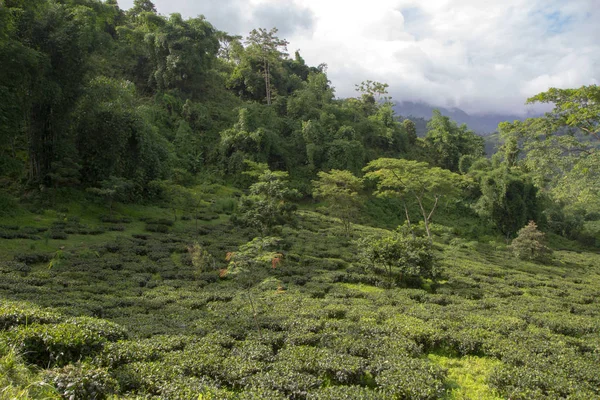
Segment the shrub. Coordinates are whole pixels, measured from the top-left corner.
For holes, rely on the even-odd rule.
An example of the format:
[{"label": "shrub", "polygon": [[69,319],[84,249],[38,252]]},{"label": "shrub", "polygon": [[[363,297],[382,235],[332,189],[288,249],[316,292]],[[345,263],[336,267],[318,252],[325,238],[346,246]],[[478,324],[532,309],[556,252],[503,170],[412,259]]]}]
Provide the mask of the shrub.
[{"label": "shrub", "polygon": [[530,221],[528,225],[519,230],[516,238],[511,243],[510,248],[515,256],[523,260],[545,261],[549,259],[553,251],[545,245],[545,237],[544,233],[538,230],[534,221]]},{"label": "shrub", "polygon": [[255,387],[285,393],[289,398],[296,399],[300,399],[305,398],[308,392],[322,386],[323,381],[315,376],[305,373],[297,372],[286,369],[274,368],[273,370],[256,374],[250,378],[250,384]]},{"label": "shrub", "polygon": [[168,233],[169,231],[169,225],[156,223],[146,223],[145,230],[149,232],[164,233]]},{"label": "shrub", "polygon": [[3,302],[0,306],[0,330],[5,330],[17,326],[35,323],[42,324],[58,322],[60,316],[55,313],[43,310],[35,306],[21,303]]},{"label": "shrub", "polygon": [[18,262],[22,262],[28,265],[32,265],[41,263],[45,263],[50,262],[51,256],[47,254],[35,253],[28,254],[16,254],[13,259]]},{"label": "shrub", "polygon": [[64,398],[69,399],[104,399],[118,391],[118,383],[109,373],[106,369],[96,367],[87,363],[72,365],[68,365],[60,369],[47,371],[46,381],[53,384]]},{"label": "shrub", "polygon": [[45,367],[50,365],[63,366],[69,363],[77,361],[84,357],[93,355],[100,351],[106,341],[115,341],[126,337],[125,331],[118,325],[107,321],[85,317],[70,319],[55,325],[41,325],[36,323],[25,326],[19,326],[7,333],[8,341],[17,348],[28,362]]},{"label": "shrub", "polygon": [[428,399],[437,399],[443,397],[445,391],[444,380],[446,376],[446,371],[431,363],[421,359],[415,359],[401,356],[399,357],[388,357],[385,364],[387,368],[377,375],[375,380],[383,393],[387,394],[387,398]]},{"label": "shrub", "polygon": [[105,340],[97,333],[68,324],[62,323],[55,325],[44,325],[34,324],[20,327],[8,333],[8,340],[23,356],[27,362],[43,367],[51,365],[62,366],[93,354],[101,349],[102,344]]},{"label": "shrub", "polygon": [[151,338],[133,341],[121,341],[107,344],[98,359],[101,364],[113,368],[124,364],[142,361],[149,362],[161,360],[169,352],[182,350],[191,339],[184,336],[176,336],[158,335]]},{"label": "shrub", "polygon": [[286,181],[289,173],[280,171],[270,171],[266,164],[258,164],[247,161],[247,164],[254,170],[245,173],[258,178],[258,182],[251,185],[249,189],[250,194],[241,198],[239,205],[239,212],[231,220],[243,226],[256,228],[266,235],[272,231],[274,227],[290,222],[294,222],[294,214],[296,210],[296,205],[288,202],[299,196],[298,192],[289,188]]},{"label": "shrub", "polygon": [[90,331],[104,338],[108,341],[113,342],[126,339],[128,335],[125,329],[118,324],[105,320],[87,317],[79,317],[75,318],[66,319],[64,322],[73,326]]},{"label": "shrub", "polygon": [[425,237],[412,237],[409,235],[393,234],[380,238],[364,238],[358,241],[360,251],[362,260],[375,268],[379,266],[384,267],[390,280],[394,271],[399,272],[402,278],[406,277],[416,276],[424,278],[434,278],[438,277],[441,271],[433,252],[430,242]]},{"label": "shrub", "polygon": [[307,400],[384,400],[389,399],[389,395],[376,390],[369,389],[361,386],[330,386],[313,391],[308,394]]}]

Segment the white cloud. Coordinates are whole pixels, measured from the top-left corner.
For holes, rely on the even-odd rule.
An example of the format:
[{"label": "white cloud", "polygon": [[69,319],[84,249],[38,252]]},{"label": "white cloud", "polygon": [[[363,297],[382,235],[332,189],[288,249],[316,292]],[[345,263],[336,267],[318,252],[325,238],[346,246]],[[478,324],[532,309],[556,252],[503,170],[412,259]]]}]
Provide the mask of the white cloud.
[{"label": "white cloud", "polygon": [[[290,42],[290,52],[298,48],[309,64],[327,63],[329,77],[341,97],[354,95],[354,84],[370,79],[389,83],[392,96],[398,100],[423,100],[439,106],[457,106],[469,112],[525,112],[525,98],[551,87],[574,87],[596,83],[600,73],[600,23],[600,9],[596,0],[372,0],[368,2],[353,0],[229,0],[213,1],[155,0],[160,13],[180,12],[185,16],[205,15],[217,28],[244,35],[253,28],[277,26]],[[130,6],[133,0],[122,0],[122,8]]]}]

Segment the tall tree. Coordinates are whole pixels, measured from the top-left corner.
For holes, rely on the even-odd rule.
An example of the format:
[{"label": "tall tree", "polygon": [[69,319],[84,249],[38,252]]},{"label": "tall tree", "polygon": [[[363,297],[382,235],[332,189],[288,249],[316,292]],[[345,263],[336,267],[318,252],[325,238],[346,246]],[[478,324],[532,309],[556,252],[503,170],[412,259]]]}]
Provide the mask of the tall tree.
[{"label": "tall tree", "polygon": [[[447,170],[436,167],[431,167],[426,163],[402,159],[380,158],[369,163],[364,169],[366,179],[374,179],[377,183],[376,195],[381,197],[394,196],[400,197],[404,202],[408,199],[414,199],[419,207],[429,240],[432,241],[430,226],[431,220],[439,204],[440,199],[444,196],[450,197],[458,194],[466,178]],[[409,214],[405,202],[405,211],[407,219],[410,225]]]},{"label": "tall tree", "polygon": [[427,125],[428,131],[425,138],[425,141],[433,153],[433,158],[440,167],[454,171],[458,171],[460,158],[465,155],[470,155],[477,157],[484,155],[484,142],[483,138],[470,131],[465,124],[459,126],[447,116],[443,116],[438,109],[433,110],[432,118]]},{"label": "tall tree", "polygon": [[28,170],[29,182],[38,184],[49,184],[49,175],[52,171],[52,163],[61,159],[61,149],[68,149],[69,138],[64,134],[68,131],[69,115],[81,91],[82,84],[90,67],[89,56],[100,42],[96,40],[101,29],[96,23],[98,3],[90,0],[81,0],[75,5],[65,2],[35,0],[29,1],[16,0],[6,2],[7,9],[11,16],[10,26],[14,27],[9,34],[13,44],[8,47],[9,52],[19,47],[17,57],[8,59],[7,63],[2,63],[4,69],[6,64],[8,73],[21,66],[17,87],[10,83],[9,98],[15,96],[21,116],[25,115],[17,125],[26,133]]},{"label": "tall tree", "polygon": [[477,203],[476,208],[479,214],[492,222],[507,239],[515,235],[518,230],[531,220],[539,220],[540,212],[537,196],[537,190],[528,176],[522,173],[517,169],[510,170],[502,166],[482,176],[480,186],[482,195]]},{"label": "tall tree", "polygon": [[408,119],[404,119],[403,123],[402,123],[407,135],[407,140],[410,145],[414,145],[416,142],[418,137],[417,136],[416,126],[414,122],[412,120]]},{"label": "tall tree", "polygon": [[500,132],[506,143],[510,144],[510,151],[514,153],[521,152],[523,156],[522,165],[532,172],[536,184],[556,199],[565,203],[571,209],[579,209],[596,212],[600,210],[600,173],[598,161],[600,157],[600,87],[592,85],[574,89],[560,89],[552,88],[528,99],[528,103],[553,103],[553,109],[543,117],[500,124]]},{"label": "tall tree", "polygon": [[276,36],[277,28],[273,28],[268,31],[262,28],[252,30],[246,40],[247,50],[250,54],[261,60],[262,64],[262,71],[265,87],[266,101],[269,106],[272,102],[273,90],[273,86],[271,81],[272,77],[271,71],[274,64],[280,62],[282,58],[287,56],[287,46],[289,43],[285,39],[281,39]]},{"label": "tall tree", "polygon": [[157,91],[161,92],[175,88],[193,98],[202,98],[207,89],[208,72],[216,58],[219,47],[218,39],[214,29],[211,24],[201,17],[184,20],[180,14],[172,14],[162,27],[146,34],[144,38],[147,48],[148,56],[152,66],[149,81]]},{"label": "tall tree", "polygon": [[362,183],[361,179],[355,176],[350,171],[332,170],[329,172],[322,171],[318,173],[319,180],[313,181],[313,196],[323,199],[328,202],[328,206],[332,213],[342,221],[346,235],[350,235],[351,223],[360,205],[358,192],[362,189]]}]

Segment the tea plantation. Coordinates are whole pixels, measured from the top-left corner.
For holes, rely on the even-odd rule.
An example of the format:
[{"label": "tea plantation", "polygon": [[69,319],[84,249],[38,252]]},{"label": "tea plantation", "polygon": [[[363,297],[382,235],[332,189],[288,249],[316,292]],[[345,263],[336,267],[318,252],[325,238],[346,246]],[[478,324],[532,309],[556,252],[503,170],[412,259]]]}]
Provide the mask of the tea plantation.
[{"label": "tea plantation", "polygon": [[283,226],[276,237],[255,239],[256,232],[231,224],[229,201],[215,194],[197,214],[174,219],[172,211],[148,206],[119,206],[111,216],[92,205],[67,204],[58,211],[22,212],[2,220],[0,246],[0,398],[151,399],[600,399],[600,254],[582,251],[562,238],[552,260],[542,264],[516,260],[501,239],[485,243],[458,238],[456,229],[434,224],[434,252],[444,272],[437,280],[396,279],[361,262],[356,239],[385,230],[357,224],[346,237],[341,221],[302,206],[294,224]]}]

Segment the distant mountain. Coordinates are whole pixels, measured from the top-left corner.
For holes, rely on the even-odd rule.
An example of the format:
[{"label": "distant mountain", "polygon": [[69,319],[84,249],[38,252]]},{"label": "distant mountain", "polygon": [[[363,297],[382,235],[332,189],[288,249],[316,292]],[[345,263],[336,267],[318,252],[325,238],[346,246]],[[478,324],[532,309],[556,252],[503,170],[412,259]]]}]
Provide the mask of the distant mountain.
[{"label": "distant mountain", "polygon": [[434,109],[439,109],[443,116],[448,116],[459,124],[467,124],[468,128],[480,135],[485,136],[496,132],[498,124],[505,121],[523,120],[524,116],[505,114],[494,114],[470,115],[458,108],[450,108],[436,107],[426,103],[418,102],[403,101],[395,104],[394,109],[397,114],[406,117],[412,117],[416,119],[422,118],[426,120],[430,119]]}]

